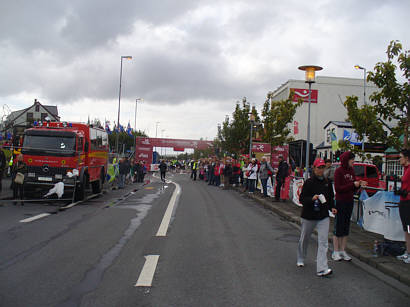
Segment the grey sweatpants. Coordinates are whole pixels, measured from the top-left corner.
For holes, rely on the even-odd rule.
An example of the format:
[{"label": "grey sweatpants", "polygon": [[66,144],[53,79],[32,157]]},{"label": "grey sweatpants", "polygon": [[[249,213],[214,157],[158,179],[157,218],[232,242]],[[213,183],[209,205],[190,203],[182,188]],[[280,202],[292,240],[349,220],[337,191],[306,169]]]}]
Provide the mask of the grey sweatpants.
[{"label": "grey sweatpants", "polygon": [[304,262],[305,258],[306,258],[309,241],[312,233],[315,228],[317,228],[318,236],[317,266],[317,273],[328,269],[328,262],[327,257],[328,245],[329,217],[321,220],[308,220],[301,218],[302,224],[301,234],[298,247],[297,256],[297,262]]}]

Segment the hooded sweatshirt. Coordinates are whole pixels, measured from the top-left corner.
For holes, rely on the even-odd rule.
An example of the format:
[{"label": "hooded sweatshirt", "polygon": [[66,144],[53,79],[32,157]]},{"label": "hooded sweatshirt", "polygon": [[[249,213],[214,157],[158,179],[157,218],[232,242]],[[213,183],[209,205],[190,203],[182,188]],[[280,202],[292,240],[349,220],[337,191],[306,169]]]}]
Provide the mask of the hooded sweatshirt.
[{"label": "hooded sweatshirt", "polygon": [[401,189],[405,190],[409,193],[408,194],[406,197],[402,196],[400,198],[401,201],[409,201],[410,199],[410,165],[404,167],[404,174],[402,178],[402,182]]},{"label": "hooded sweatshirt", "polygon": [[347,164],[351,155],[351,151],[347,151],[340,156],[341,165],[335,172],[334,176],[334,180],[336,195],[335,199],[338,201],[353,202],[354,193],[356,189],[354,183],[356,180],[354,169]]}]

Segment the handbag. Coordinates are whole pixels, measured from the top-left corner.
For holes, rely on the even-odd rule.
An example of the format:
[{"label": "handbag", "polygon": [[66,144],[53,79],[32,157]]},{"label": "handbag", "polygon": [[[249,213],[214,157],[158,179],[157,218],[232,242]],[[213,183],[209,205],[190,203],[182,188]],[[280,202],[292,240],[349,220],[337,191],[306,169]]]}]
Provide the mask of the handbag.
[{"label": "handbag", "polygon": [[21,184],[21,186],[24,182],[24,174],[20,172],[17,172],[14,181],[17,184]]}]

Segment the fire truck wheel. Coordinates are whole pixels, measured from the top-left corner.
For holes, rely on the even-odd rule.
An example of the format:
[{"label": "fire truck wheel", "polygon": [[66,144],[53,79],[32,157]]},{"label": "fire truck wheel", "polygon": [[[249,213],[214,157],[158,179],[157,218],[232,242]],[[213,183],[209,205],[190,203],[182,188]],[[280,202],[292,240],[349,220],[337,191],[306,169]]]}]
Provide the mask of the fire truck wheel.
[{"label": "fire truck wheel", "polygon": [[97,194],[101,192],[101,188],[102,184],[101,182],[101,178],[97,180],[92,182],[91,184],[92,186],[92,190],[93,194]]}]

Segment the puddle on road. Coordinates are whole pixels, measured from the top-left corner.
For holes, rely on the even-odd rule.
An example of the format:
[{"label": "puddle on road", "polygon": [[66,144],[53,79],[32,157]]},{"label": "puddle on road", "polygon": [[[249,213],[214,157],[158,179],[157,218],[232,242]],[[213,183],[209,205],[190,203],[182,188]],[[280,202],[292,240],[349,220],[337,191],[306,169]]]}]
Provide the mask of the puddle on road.
[{"label": "puddle on road", "polygon": [[120,239],[107,253],[103,255],[98,263],[94,268],[87,272],[85,278],[75,287],[73,289],[69,298],[65,301],[57,306],[62,307],[75,306],[79,306],[84,295],[96,289],[102,280],[104,272],[114,261],[119,255],[121,251],[131,237],[142,223],[142,221],[147,215],[152,206],[151,203],[161,195],[159,191],[152,194],[148,194],[141,198],[133,200],[130,199],[126,204],[119,205],[114,208],[125,209],[133,209],[137,211],[136,216],[131,220],[129,225]]}]

